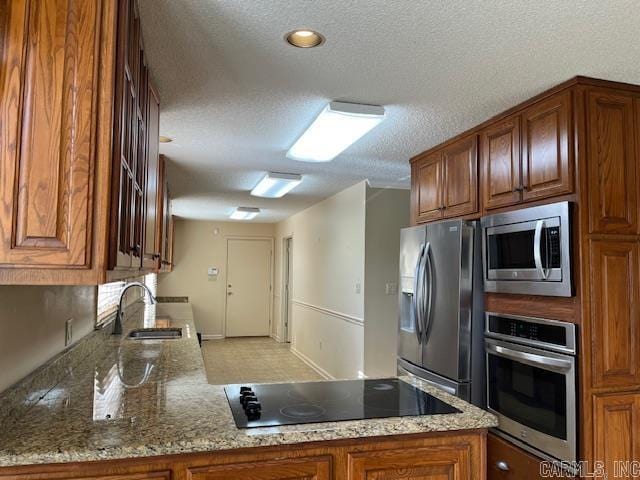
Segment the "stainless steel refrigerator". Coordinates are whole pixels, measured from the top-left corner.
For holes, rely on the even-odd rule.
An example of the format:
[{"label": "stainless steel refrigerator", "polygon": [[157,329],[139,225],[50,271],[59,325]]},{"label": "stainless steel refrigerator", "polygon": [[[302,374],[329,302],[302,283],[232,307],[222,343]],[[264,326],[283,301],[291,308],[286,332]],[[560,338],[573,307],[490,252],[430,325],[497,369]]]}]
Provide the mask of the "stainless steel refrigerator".
[{"label": "stainless steel refrigerator", "polygon": [[480,226],[478,222],[454,220],[407,228],[401,231],[400,274],[398,370],[400,374],[411,373],[443,389],[481,407],[485,405],[483,338],[484,325]]}]

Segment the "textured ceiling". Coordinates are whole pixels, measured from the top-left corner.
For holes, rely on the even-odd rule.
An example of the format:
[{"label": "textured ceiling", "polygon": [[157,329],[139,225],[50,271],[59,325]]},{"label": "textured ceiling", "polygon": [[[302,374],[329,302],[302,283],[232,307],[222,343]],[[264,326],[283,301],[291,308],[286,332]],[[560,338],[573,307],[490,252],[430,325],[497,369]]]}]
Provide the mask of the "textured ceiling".
[{"label": "textured ceiling", "polygon": [[[369,179],[374,186],[408,186],[408,158],[553,85],[579,74],[640,84],[640,6],[636,0],[535,1],[304,0],[140,0],[145,42],[153,77],[162,97],[161,133],[176,139],[160,149],[171,160],[170,175],[175,214],[188,218],[225,219],[235,206],[258,206],[265,211],[256,221],[277,221],[359,181]],[[300,163],[285,158],[286,150],[331,99],[384,105],[389,118],[332,162],[321,164]],[[283,199],[256,199],[247,193],[268,170],[305,174],[303,183]],[[292,48],[283,41],[284,33],[299,27],[312,28],[327,36],[324,46],[308,50]]]}]

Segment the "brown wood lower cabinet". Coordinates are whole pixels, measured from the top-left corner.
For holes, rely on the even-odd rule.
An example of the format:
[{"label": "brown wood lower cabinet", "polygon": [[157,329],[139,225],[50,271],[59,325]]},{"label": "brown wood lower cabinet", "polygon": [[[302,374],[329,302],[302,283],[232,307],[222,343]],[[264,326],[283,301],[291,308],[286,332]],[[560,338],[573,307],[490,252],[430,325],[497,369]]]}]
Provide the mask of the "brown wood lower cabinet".
[{"label": "brown wood lower cabinet", "polygon": [[33,480],[141,480],[145,479],[170,480],[380,480],[402,479],[407,480],[482,480],[486,478],[486,433],[483,429],[462,433],[433,433],[383,439],[361,439],[321,442],[312,444],[257,448],[205,454],[189,454],[150,458],[67,464],[0,468],[0,479]]},{"label": "brown wood lower cabinet", "polygon": [[594,462],[602,462],[609,478],[621,477],[626,478],[638,478],[630,475],[622,475],[620,468],[624,468],[626,462],[640,460],[640,393],[626,394],[600,395],[594,396]]}]

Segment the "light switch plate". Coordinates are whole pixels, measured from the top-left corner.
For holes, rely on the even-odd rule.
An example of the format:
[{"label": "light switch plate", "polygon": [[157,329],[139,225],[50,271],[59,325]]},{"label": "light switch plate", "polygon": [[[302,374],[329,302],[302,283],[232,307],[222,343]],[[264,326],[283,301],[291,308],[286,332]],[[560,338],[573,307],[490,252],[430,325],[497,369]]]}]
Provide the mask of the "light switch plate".
[{"label": "light switch plate", "polygon": [[386,295],[396,295],[398,290],[398,286],[397,283],[386,283],[385,287],[385,291]]}]

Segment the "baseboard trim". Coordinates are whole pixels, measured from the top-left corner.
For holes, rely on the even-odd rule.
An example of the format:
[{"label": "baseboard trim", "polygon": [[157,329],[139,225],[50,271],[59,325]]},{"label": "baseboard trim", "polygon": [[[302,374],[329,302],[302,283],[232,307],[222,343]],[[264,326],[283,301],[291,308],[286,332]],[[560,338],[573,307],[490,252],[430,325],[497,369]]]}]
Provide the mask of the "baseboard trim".
[{"label": "baseboard trim", "polygon": [[217,340],[226,338],[223,335],[219,334],[203,334],[202,336],[202,340]]},{"label": "baseboard trim", "polygon": [[326,380],[335,380],[335,377],[334,377],[314,362],[308,357],[299,351],[292,345],[290,348],[290,351],[306,364],[319,374]]},{"label": "baseboard trim", "polygon": [[292,304],[300,306],[311,309],[330,316],[340,319],[349,323],[354,324],[360,326],[364,326],[364,319],[343,313],[308,303],[293,299],[291,300]]},{"label": "baseboard trim", "polygon": [[270,337],[275,340],[275,341],[279,343],[283,343],[280,337],[276,334],[271,334]]}]

